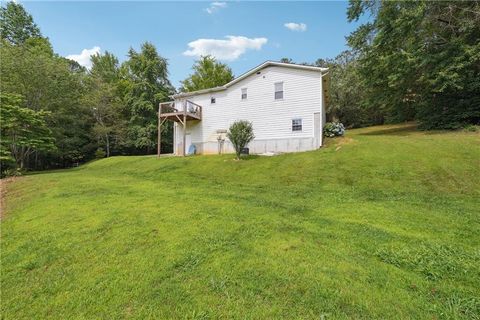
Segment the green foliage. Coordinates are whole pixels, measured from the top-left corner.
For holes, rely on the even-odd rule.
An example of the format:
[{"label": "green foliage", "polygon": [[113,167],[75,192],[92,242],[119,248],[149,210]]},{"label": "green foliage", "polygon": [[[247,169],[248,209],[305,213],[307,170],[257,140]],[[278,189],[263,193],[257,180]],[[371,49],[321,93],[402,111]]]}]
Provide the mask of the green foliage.
[{"label": "green foliage", "polygon": [[[174,90],[168,79],[167,60],[158,54],[155,47],[150,43],[147,42],[141,45],[141,52],[136,52],[132,47],[129,51],[129,60],[123,65],[125,95],[124,100],[128,109],[128,134],[133,146],[138,150],[141,150],[146,153],[150,153],[155,149],[157,137],[157,111],[159,103],[169,100],[169,95],[173,94]],[[173,127],[169,123],[166,134],[165,141],[172,141],[173,131]]]},{"label": "green foliage", "polygon": [[476,125],[468,125],[464,127],[464,131],[465,130],[469,132],[476,132],[480,131],[480,126]]},{"label": "green foliage", "polygon": [[[366,88],[359,73],[359,68],[358,55],[352,51],[348,50],[342,52],[333,59],[325,59],[319,58],[313,63],[299,63],[303,65],[310,65],[329,69],[327,74],[324,77],[324,83],[328,88],[329,97],[326,106],[326,112],[327,120],[336,122],[340,121],[346,126],[350,128],[361,127],[377,124],[382,124],[384,121],[384,116],[381,111],[373,107],[366,103],[365,94]],[[292,59],[286,58],[282,58],[281,62],[290,63],[294,63]]]},{"label": "green foliage", "polygon": [[292,59],[290,58],[282,58],[281,57],[280,62],[285,63],[294,63]]},{"label": "green foliage", "polygon": [[101,159],[106,157],[107,155],[107,154],[104,150],[103,148],[98,148],[95,152],[95,158],[97,159]]},{"label": "green foliage", "polygon": [[34,22],[32,16],[26,12],[22,5],[10,0],[6,5],[0,7],[0,29],[1,39],[5,40],[14,45],[23,44],[30,38],[40,38],[41,36],[40,30]]},{"label": "green foliage", "polygon": [[355,1],[350,2],[348,17],[350,21],[357,20],[363,15],[370,14],[374,17],[369,22],[362,25],[348,37],[349,44],[359,55],[359,70],[362,82],[365,87],[365,104],[383,113],[387,122],[403,121],[415,118],[421,121],[421,128],[430,129],[438,128],[455,129],[468,124],[480,124],[480,3],[475,1],[424,1],[420,2],[404,1]]},{"label": "green foliage", "polygon": [[365,93],[366,89],[359,73],[358,57],[353,51],[344,51],[338,55],[335,59],[318,59],[315,63],[316,66],[329,68],[329,90],[330,96],[327,105],[327,118],[331,121],[340,121],[348,127],[361,127],[370,125],[383,123],[384,118],[379,111],[365,103]]},{"label": "green foliage", "polygon": [[[107,157],[113,154],[141,154],[150,153],[155,149],[157,136],[157,110],[159,102],[167,100],[174,90],[168,79],[167,60],[158,55],[153,44],[143,43],[140,53],[132,49],[129,52],[129,59],[120,66],[117,58],[109,52],[92,56],[92,69],[87,70],[76,62],[66,59],[55,54],[47,38],[42,37],[31,16],[26,13],[21,4],[9,3],[1,10],[2,26],[2,42],[0,48],[1,61],[0,68],[0,92],[24,97],[22,107],[38,112],[42,110],[48,111],[49,115],[46,120],[55,140],[55,149],[36,150],[34,154],[27,155],[24,165],[31,169],[37,170],[46,168],[67,167],[94,158],[97,147],[105,148]],[[171,123],[165,123],[162,130],[164,152],[170,152],[173,148],[173,127]],[[11,156],[5,148],[2,151],[2,164],[6,167]]]},{"label": "green foliage", "polygon": [[234,76],[230,68],[225,64],[216,61],[215,57],[209,56],[204,56],[200,58],[200,60],[196,61],[193,67],[194,73],[182,82],[182,86],[181,91],[188,92],[211,88],[223,85],[233,80]]},{"label": "green foliage", "polygon": [[8,145],[2,141],[0,143],[0,178],[2,178],[6,176],[14,175],[16,171],[16,162],[11,153],[8,149]]},{"label": "green foliage", "polygon": [[29,38],[23,44],[13,45],[3,40],[0,50],[2,61],[0,65],[0,88],[2,92],[20,95],[24,98],[24,107],[36,111],[43,110],[51,112],[47,122],[55,139],[56,150],[47,152],[38,152],[29,164],[29,168],[38,169],[46,167],[61,167],[71,165],[70,159],[68,155],[78,153],[86,155],[95,150],[90,147],[91,136],[90,131],[93,123],[91,112],[81,103],[84,92],[84,72],[82,68],[77,68],[72,62],[53,53],[50,43],[44,38]]},{"label": "green foliage", "polygon": [[119,62],[117,58],[110,52],[106,51],[105,54],[96,54],[91,56],[92,68],[91,66],[90,75],[94,78],[96,78],[108,83],[114,83],[118,81],[120,77],[119,68]]},{"label": "green foliage", "polygon": [[26,162],[33,153],[40,151],[47,151],[55,149],[54,140],[51,130],[47,127],[46,118],[51,113],[43,111],[36,111],[22,107],[24,104],[23,98],[19,95],[7,94],[0,94],[1,116],[1,135],[2,139],[1,144],[2,164],[6,164],[8,169],[12,157],[14,159],[17,167],[24,169]]},{"label": "green foliage", "polygon": [[119,87],[119,68],[117,58],[107,51],[104,55],[96,55],[92,56],[92,68],[86,82],[88,90],[88,93],[84,95],[83,103],[91,109],[95,123],[92,129],[92,133],[98,144],[104,146],[108,158],[112,152],[119,153],[127,143],[127,122],[123,114],[124,110],[122,100],[121,91]]},{"label": "green foliage", "polygon": [[230,141],[235,149],[236,155],[237,160],[239,160],[242,151],[248,144],[250,142],[255,138],[253,130],[253,126],[251,122],[244,120],[240,120],[234,122],[230,127],[227,133],[227,137]]},{"label": "green foliage", "polygon": [[345,133],[345,129],[343,124],[342,123],[334,122],[329,122],[325,124],[324,128],[323,133],[325,137],[330,137],[343,136]]},{"label": "green foliage", "polygon": [[329,140],[322,150],[269,157],[250,157],[248,161],[233,161],[231,155],[184,157],[117,156],[95,161],[77,168],[32,175],[9,184],[2,224],[1,314],[4,319],[188,319],[196,317],[215,319],[317,319],[394,319],[478,319],[480,307],[480,253],[478,249],[480,242],[480,183],[478,169],[480,134],[462,131],[427,133],[402,124],[349,130],[344,138]]}]

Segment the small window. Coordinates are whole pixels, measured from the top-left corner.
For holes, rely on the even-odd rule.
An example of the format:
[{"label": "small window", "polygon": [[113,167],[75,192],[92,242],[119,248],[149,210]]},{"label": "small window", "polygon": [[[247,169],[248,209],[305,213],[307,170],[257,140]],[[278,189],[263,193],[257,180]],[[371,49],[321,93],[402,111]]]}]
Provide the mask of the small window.
[{"label": "small window", "polygon": [[283,82],[279,82],[274,84],[275,86],[275,96],[274,94],[275,100],[282,99],[283,99]]},{"label": "small window", "polygon": [[242,88],[241,91],[241,98],[242,100],[246,100],[247,98],[247,88]]},{"label": "small window", "polygon": [[292,131],[294,132],[298,131],[302,131],[302,119],[292,119]]},{"label": "small window", "polygon": [[211,97],[211,104],[215,104],[216,102],[216,98],[215,97]]}]

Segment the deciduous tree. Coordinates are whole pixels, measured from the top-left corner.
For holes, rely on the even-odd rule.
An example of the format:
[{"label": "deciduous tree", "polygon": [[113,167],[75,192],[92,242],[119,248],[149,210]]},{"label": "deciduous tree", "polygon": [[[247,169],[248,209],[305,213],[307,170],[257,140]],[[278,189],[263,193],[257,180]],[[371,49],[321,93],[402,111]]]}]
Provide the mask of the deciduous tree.
[{"label": "deciduous tree", "polygon": [[204,56],[197,60],[192,68],[194,72],[188,78],[181,82],[182,86],[181,91],[188,92],[211,88],[223,85],[233,80],[234,76],[230,68],[225,64],[218,62],[213,56]]},{"label": "deciduous tree", "polygon": [[480,122],[480,3],[476,1],[373,1],[351,0],[347,13],[349,21],[358,20],[363,14],[371,14],[372,19],[362,25],[348,37],[349,44],[359,55],[359,68],[361,77],[366,87],[365,94],[368,105],[385,113],[387,121],[401,121],[415,118],[419,120],[424,128],[457,128],[469,123],[474,124]]},{"label": "deciduous tree", "polygon": [[16,45],[25,43],[26,40],[30,38],[40,38],[41,36],[40,30],[34,22],[32,16],[26,12],[22,5],[10,0],[6,5],[0,7],[0,29],[1,39],[5,40],[12,44]]},{"label": "deciduous tree", "polygon": [[[155,148],[157,132],[157,113],[159,102],[167,101],[174,90],[168,78],[167,60],[158,54],[154,45],[148,42],[141,45],[141,51],[137,52],[132,47],[129,51],[129,59],[125,62],[123,70],[125,79],[124,84],[125,95],[124,100],[128,107],[129,119],[129,135],[134,147],[148,154]],[[166,123],[167,129],[165,141],[172,141],[172,125]]]},{"label": "deciduous tree", "polygon": [[47,151],[55,148],[53,135],[47,125],[46,118],[50,113],[43,111],[36,111],[23,107],[24,103],[23,99],[20,95],[6,94],[0,94],[0,102],[2,107],[1,144],[2,149],[1,154],[5,156],[11,155],[15,160],[17,167],[24,169],[29,157],[37,150]]}]

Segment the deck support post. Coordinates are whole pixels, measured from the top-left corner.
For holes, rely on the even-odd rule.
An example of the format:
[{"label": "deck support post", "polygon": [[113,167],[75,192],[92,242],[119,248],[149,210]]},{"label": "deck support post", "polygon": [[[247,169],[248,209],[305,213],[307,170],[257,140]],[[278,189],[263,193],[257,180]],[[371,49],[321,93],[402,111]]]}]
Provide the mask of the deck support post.
[{"label": "deck support post", "polygon": [[187,101],[185,100],[183,104],[184,105],[183,120],[183,156],[186,156],[186,123],[187,105]]},{"label": "deck support post", "polygon": [[158,115],[158,125],[157,142],[157,157],[160,157],[161,153],[161,116],[161,105],[159,102]]},{"label": "deck support post", "polygon": [[[161,133],[162,125],[167,121],[172,121],[178,124],[175,128],[179,129],[181,123],[183,130],[183,150],[179,152],[178,148],[180,144],[178,143],[174,146],[175,154],[178,155],[186,156],[188,151],[186,144],[186,139],[187,121],[192,120],[201,120],[202,116],[202,106],[187,100],[180,100],[183,106],[183,110],[180,108],[175,108],[175,101],[165,102],[159,104],[158,114],[157,137],[157,157],[161,157]],[[174,132],[174,144],[178,135]],[[177,104],[181,104],[179,100]]]}]

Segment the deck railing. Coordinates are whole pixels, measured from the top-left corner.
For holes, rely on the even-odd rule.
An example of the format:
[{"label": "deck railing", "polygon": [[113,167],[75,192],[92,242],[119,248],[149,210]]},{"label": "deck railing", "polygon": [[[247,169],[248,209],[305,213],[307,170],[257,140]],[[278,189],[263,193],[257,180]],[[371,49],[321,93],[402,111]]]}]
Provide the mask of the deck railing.
[{"label": "deck railing", "polygon": [[196,117],[197,118],[201,118],[202,112],[202,107],[195,103],[188,100],[184,100],[181,104],[173,101],[168,102],[160,103],[159,110],[159,115],[166,114],[188,114]]},{"label": "deck railing", "polygon": [[183,142],[180,147],[181,153],[184,157],[186,154],[185,150],[186,140],[186,132],[187,122],[195,120],[201,120],[202,116],[202,107],[195,103],[188,100],[184,100],[181,102],[177,102],[177,103],[173,101],[161,103],[159,104],[158,117],[157,137],[158,141],[157,146],[157,155],[160,156],[161,152],[161,127],[164,122],[169,120],[174,121],[183,126]]}]

